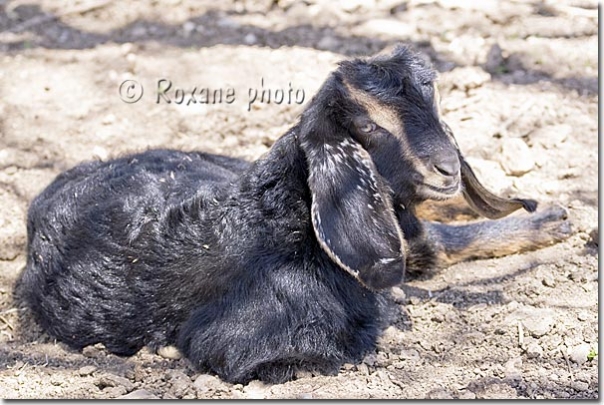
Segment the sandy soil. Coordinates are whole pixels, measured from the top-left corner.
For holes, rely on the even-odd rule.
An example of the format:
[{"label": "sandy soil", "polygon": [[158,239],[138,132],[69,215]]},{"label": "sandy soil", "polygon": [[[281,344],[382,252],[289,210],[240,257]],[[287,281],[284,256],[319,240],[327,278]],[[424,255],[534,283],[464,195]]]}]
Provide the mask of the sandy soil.
[{"label": "sandy soil", "polygon": [[[597,2],[584,0],[552,1],[363,0],[343,1],[225,1],[149,0],[136,2],[23,0],[0,2],[0,398],[13,398],[235,398],[598,398],[598,261]],[[288,128],[337,61],[348,57],[371,54],[398,41],[410,43],[430,56],[439,71],[443,115],[456,134],[460,146],[486,184],[504,194],[537,198],[542,204],[558,203],[568,208],[575,233],[565,242],[537,251],[496,259],[458,264],[427,278],[409,281],[394,291],[402,315],[385,333],[376,352],[357,365],[345,365],[335,377],[304,375],[286,384],[267,386],[255,381],[246,386],[227,384],[212,376],[199,374],[184,360],[172,360],[144,350],[130,358],[115,357],[96,345],[77,353],[43,335],[12,299],[12,287],[25,262],[25,218],[28,202],[60,172],[84,160],[101,159],[155,147],[197,149],[254,159],[263,153]],[[196,101],[202,89],[224,90],[222,103],[187,102],[196,86]],[[250,103],[251,95],[271,90],[273,103]],[[158,82],[170,80],[172,88],[158,101]],[[136,103],[138,88],[120,84],[133,79],[145,89]],[[278,89],[286,96],[280,104],[273,102]]]}]

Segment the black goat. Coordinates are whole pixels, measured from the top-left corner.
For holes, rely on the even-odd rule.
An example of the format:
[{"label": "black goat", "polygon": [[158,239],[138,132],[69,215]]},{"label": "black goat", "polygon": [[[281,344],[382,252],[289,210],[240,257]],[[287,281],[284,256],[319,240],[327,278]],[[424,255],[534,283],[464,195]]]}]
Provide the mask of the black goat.
[{"label": "black goat", "polygon": [[473,208],[490,218],[502,217],[523,206],[532,212],[537,204],[530,200],[506,200],[490,194],[480,184],[464,160],[451,133],[439,117],[435,92],[435,72],[422,58],[403,46],[389,54],[344,62],[331,74],[293,127],[275,143],[266,156],[253,163],[204,153],[154,150],[105,162],[84,163],[62,174],[32,202],[28,216],[28,261],[20,282],[21,293],[39,323],[51,335],[78,349],[101,341],[113,354],[132,355],[145,345],[156,348],[175,344],[198,369],[213,372],[229,382],[245,382],[255,378],[278,383],[294,377],[298,369],[334,374],[344,362],[357,362],[374,346],[384,324],[385,299],[378,291],[401,283],[405,269],[418,271],[472,257],[487,257],[537,247],[562,239],[570,232],[564,209],[554,208],[535,214],[455,226],[420,221],[415,214],[417,204],[427,199],[445,199],[462,192]]}]

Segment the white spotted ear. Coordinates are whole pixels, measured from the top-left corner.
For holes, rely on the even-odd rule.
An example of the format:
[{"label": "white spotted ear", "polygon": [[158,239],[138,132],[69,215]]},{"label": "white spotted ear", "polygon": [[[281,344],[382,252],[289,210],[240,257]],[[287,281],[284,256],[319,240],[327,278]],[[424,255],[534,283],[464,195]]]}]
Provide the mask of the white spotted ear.
[{"label": "white spotted ear", "polygon": [[308,183],[312,197],[311,211],[313,227],[317,238],[322,248],[335,263],[358,279],[363,284],[372,289],[380,289],[390,287],[401,282],[404,275],[406,244],[392,206],[389,188],[379,174],[367,151],[358,143],[347,136],[343,136],[338,140],[333,137],[334,133],[327,137],[311,130],[301,135],[301,145],[306,154],[309,172]]}]

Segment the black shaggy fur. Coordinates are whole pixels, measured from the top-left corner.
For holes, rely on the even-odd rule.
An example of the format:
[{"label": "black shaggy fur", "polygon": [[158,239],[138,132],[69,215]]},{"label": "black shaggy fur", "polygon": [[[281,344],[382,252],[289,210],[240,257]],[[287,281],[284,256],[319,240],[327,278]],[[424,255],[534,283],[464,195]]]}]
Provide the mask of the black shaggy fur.
[{"label": "black shaggy fur", "polygon": [[[385,302],[377,291],[400,283],[406,267],[417,270],[435,265],[442,242],[428,240],[424,224],[415,216],[414,206],[427,198],[443,198],[459,190],[461,157],[453,138],[439,118],[433,92],[434,70],[408,48],[400,47],[391,55],[344,62],[327,80],[294,127],[276,142],[267,155],[253,163],[204,153],[154,150],[105,162],[84,163],[58,176],[32,203],[29,210],[27,266],[21,280],[23,295],[37,320],[49,334],[78,349],[101,341],[113,354],[132,355],[145,345],[155,348],[175,344],[198,369],[215,373],[230,383],[257,379],[276,383],[293,378],[298,369],[334,374],[344,362],[357,362],[373,347],[384,324]],[[372,121],[369,108],[351,96],[351,88],[366,94],[380,106],[397,112],[403,132],[395,135]],[[423,192],[427,171],[442,178],[441,187]]]}]

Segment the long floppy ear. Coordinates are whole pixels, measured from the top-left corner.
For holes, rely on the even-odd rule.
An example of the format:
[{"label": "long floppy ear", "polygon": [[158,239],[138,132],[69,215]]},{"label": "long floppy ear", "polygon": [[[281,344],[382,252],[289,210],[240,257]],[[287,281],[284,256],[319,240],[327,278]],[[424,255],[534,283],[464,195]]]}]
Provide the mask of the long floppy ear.
[{"label": "long floppy ear", "polygon": [[309,173],[308,182],[312,198],[311,213],[314,232],[323,250],[342,268],[350,273],[366,286],[372,289],[380,289],[390,287],[401,282],[404,275],[406,245],[392,206],[389,188],[378,172],[368,152],[342,127],[328,117],[334,112],[328,107],[319,103],[302,119],[300,136],[301,146],[306,155]]},{"label": "long floppy ear", "polygon": [[460,153],[461,169],[461,178],[464,186],[463,193],[464,197],[470,206],[479,214],[491,219],[497,219],[506,216],[523,207],[527,212],[534,212],[537,207],[537,202],[530,199],[508,199],[497,196],[486,189],[478,180],[472,169]]}]

